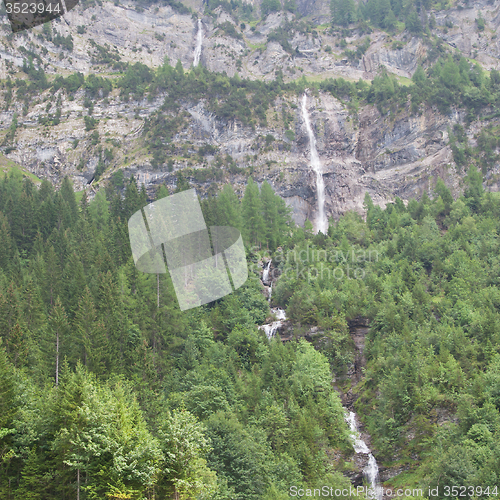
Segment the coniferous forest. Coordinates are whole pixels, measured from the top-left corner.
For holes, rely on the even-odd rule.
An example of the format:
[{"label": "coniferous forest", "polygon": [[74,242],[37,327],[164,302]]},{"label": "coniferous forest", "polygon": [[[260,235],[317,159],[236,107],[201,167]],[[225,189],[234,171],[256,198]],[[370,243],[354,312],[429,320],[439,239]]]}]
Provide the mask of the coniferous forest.
[{"label": "coniferous forest", "polygon": [[[399,199],[382,210],[365,196],[366,221],[353,211],[330,223],[327,235],[293,225],[286,205],[265,182],[260,187],[250,178],[241,200],[230,185],[201,202],[207,225],[231,225],[242,231],[247,251],[250,278],[241,289],[215,302],[181,313],[168,274],[157,276],[136,271],[131,254],[126,225],[129,216],[149,202],[132,177],[121,192],[110,186],[89,202],[85,195],[79,202],[67,177],[57,191],[45,180],[37,188],[28,177],[12,174],[3,178],[0,185],[0,498],[5,499],[191,499],[289,499],[290,486],[348,488],[353,452],[341,402],[331,380],[347,391],[350,382],[346,374],[354,356],[347,323],[358,316],[368,318],[371,327],[366,342],[367,363],[355,406],[371,435],[380,463],[396,461],[405,467],[398,484],[438,488],[440,498],[446,498],[444,484],[464,484],[493,492],[499,481],[500,459],[500,195],[483,192],[481,174],[471,166],[464,195],[455,201],[442,181],[438,181],[433,196],[405,204]],[[286,309],[294,333],[291,341],[269,340],[259,327],[271,313],[260,282],[261,260],[271,258],[280,275],[271,302]],[[319,332],[310,343],[302,337],[313,326]],[[173,193],[161,186],[156,199]],[[188,187],[180,176],[177,190]]]},{"label": "coniferous forest", "polygon": [[[133,8],[113,1],[113,16],[136,20],[172,8],[150,33],[135,33],[130,53],[104,40],[125,40],[118,30],[100,31],[101,0],[81,0],[80,25],[46,24],[21,40],[8,33],[2,41],[0,192],[0,500],[284,500],[328,489],[330,499],[368,500],[355,486],[367,485],[367,453],[355,451],[347,411],[355,412],[387,487],[403,489],[408,500],[497,500],[500,488],[500,193],[483,190],[498,188],[500,151],[500,71],[494,60],[499,16],[488,1],[464,22],[458,14],[476,3],[421,0],[330,0],[321,15],[318,2],[207,0],[200,12],[176,0],[134,0]],[[206,226],[234,226],[243,237],[249,276],[244,286],[214,302],[181,312],[169,274],[144,274],[135,267],[128,234],[128,218],[151,202],[196,187]],[[328,213],[343,213],[349,196],[362,193],[358,209],[329,220],[327,233],[315,232],[311,220],[297,226],[282,195],[319,211],[320,189],[311,159],[315,136],[324,163]],[[343,178],[360,163],[358,172],[402,171],[399,191],[388,177],[371,177],[374,198],[395,200],[381,208],[363,191]],[[444,162],[429,173],[430,157],[447,148]],[[190,57],[199,33],[204,45],[204,60]],[[362,154],[368,122],[374,127],[365,141],[375,150],[370,161]],[[165,57],[153,64],[154,40],[165,45]],[[272,336],[262,329],[280,319],[283,327]],[[407,68],[414,59],[411,71],[386,69],[381,60]],[[364,329],[362,357],[355,333],[360,324]],[[311,137],[303,133],[308,111],[311,115]],[[465,37],[473,49],[457,48]],[[61,146],[62,160],[50,154]],[[80,184],[78,192],[64,172]],[[264,284],[263,269],[272,275]],[[409,137],[420,126],[420,137]]]}]

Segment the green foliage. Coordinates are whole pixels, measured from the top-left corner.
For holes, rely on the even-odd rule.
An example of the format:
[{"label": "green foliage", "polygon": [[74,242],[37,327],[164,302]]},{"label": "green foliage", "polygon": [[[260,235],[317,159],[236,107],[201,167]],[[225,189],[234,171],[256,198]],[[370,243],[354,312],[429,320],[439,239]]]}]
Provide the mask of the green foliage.
[{"label": "green foliage", "polygon": [[85,89],[88,96],[93,99],[102,98],[106,98],[109,94],[112,89],[112,85],[109,79],[91,74],[90,74],[87,79],[85,83]]},{"label": "green foliage", "polygon": [[91,63],[96,65],[100,64],[105,65],[110,65],[113,69],[118,70],[122,70],[126,68],[126,64],[120,62],[120,57],[116,48],[114,51],[111,50],[108,44],[101,46],[94,41],[93,39],[89,39],[89,42],[92,48],[92,50],[90,54],[91,58]]},{"label": "green foliage", "polygon": [[242,40],[243,38],[242,34],[237,31],[235,27],[231,22],[227,21],[224,22],[215,26],[217,30],[217,34],[220,34],[228,36],[234,38],[238,40]]},{"label": "green foliage", "polygon": [[56,33],[52,38],[52,43],[57,46],[61,46],[62,48],[71,52],[73,51],[73,38],[70,33],[66,38],[58,33]]},{"label": "green foliage", "polygon": [[[242,232],[249,260],[249,280],[237,291],[213,303],[181,313],[170,276],[138,273],[131,256],[127,230],[128,217],[148,203],[146,191],[117,171],[109,188],[77,206],[71,183],[66,178],[57,190],[46,180],[39,188],[11,173],[0,182],[0,492],[1,498],[74,498],[79,490],[82,499],[168,497],[217,499],[278,498],[288,495],[290,486],[341,485],[348,483],[339,473],[352,454],[344,412],[331,379],[341,384],[358,359],[349,332],[349,321],[367,317],[370,326],[365,338],[366,365],[356,404],[379,458],[415,462],[423,484],[440,486],[439,497],[446,498],[442,485],[457,479],[484,488],[498,485],[500,426],[500,293],[498,283],[500,235],[500,196],[484,191],[481,171],[470,166],[463,196],[454,201],[444,181],[437,180],[433,194],[404,204],[399,198],[382,209],[365,195],[366,220],[351,211],[330,224],[328,235],[314,235],[310,225],[304,229],[293,226],[288,208],[265,181],[260,187],[250,177],[241,200],[229,183],[215,196],[200,200],[207,225],[232,225]],[[285,308],[294,334],[311,340],[269,341],[258,327],[271,313],[255,270],[268,255],[281,276],[273,285],[272,302]],[[328,82],[336,90],[363,96],[363,86]],[[456,144],[467,144],[465,129],[453,127]],[[383,77],[374,86],[385,93],[393,82]],[[178,174],[177,191],[189,187],[189,179]],[[479,141],[486,152],[494,131]],[[161,187],[156,196],[169,196],[169,190]],[[439,414],[451,422],[438,425]]]},{"label": "green foliage", "polygon": [[261,12],[263,17],[265,17],[269,14],[273,12],[277,12],[281,10],[281,3],[277,0],[263,0],[261,4]]},{"label": "green foliage", "polygon": [[130,94],[132,94],[133,99],[139,99],[144,96],[147,86],[153,79],[153,75],[149,67],[141,63],[137,62],[127,68],[124,75],[117,83],[117,87],[121,89],[120,95],[126,102],[129,98]]},{"label": "green foliage", "polygon": [[90,116],[84,116],[85,130],[88,131],[94,130],[98,122],[98,120]]},{"label": "green foliage", "polygon": [[[169,276],[138,273],[132,261],[127,232],[127,219],[147,203],[146,191],[116,172],[112,183],[125,191],[123,200],[112,187],[77,206],[71,183],[66,178],[57,191],[45,180],[38,190],[28,181],[9,175],[0,184],[0,343],[0,496],[8,498],[53,499],[80,495],[81,499],[169,497],[214,499],[277,498],[286,495],[291,485],[307,485],[322,480],[328,472],[327,449],[351,450],[339,398],[331,387],[328,360],[309,344],[270,342],[257,327],[271,314],[259,280],[252,271],[246,284],[218,302],[181,314]],[[265,182],[261,188],[249,180],[245,201],[241,202],[231,186],[227,184],[216,198],[201,201],[208,225],[234,225],[270,249],[287,242],[293,229],[286,205]],[[254,233],[257,220],[266,222],[260,233]],[[187,181],[180,175],[177,188],[184,189]],[[168,196],[169,191],[162,187],[157,196]],[[19,260],[20,249],[25,257],[22,266]]]},{"label": "green foliage", "polygon": [[356,5],[354,0],[332,0],[330,6],[332,17],[332,22],[334,25],[347,26],[352,23],[356,22],[357,18],[356,9]]}]

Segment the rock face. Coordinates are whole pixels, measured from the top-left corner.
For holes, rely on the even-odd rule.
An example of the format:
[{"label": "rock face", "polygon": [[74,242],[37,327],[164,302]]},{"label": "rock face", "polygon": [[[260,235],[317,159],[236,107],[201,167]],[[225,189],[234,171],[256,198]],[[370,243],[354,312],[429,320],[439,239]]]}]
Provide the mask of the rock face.
[{"label": "rock face", "polygon": [[[29,49],[50,78],[75,72],[101,73],[107,78],[118,78],[118,74],[105,65],[95,65],[96,44],[126,62],[140,62],[157,68],[167,56],[173,64],[179,59],[186,71],[192,65],[199,17],[202,21],[204,36],[200,63],[210,70],[252,79],[273,80],[280,69],[287,81],[304,75],[316,78],[341,77],[353,80],[374,78],[381,65],[400,78],[410,77],[429,49],[425,39],[411,38],[407,32],[392,38],[385,32],[371,32],[369,46],[361,60],[349,63],[339,46],[341,36],[320,25],[314,30],[290,29],[288,53],[278,41],[267,41],[267,37],[286,22],[295,26],[295,15],[289,12],[272,13],[254,26],[237,21],[219,7],[212,15],[202,15],[202,2],[193,0],[185,3],[198,14],[180,14],[168,6],[153,6],[144,10],[131,3],[105,2],[86,9],[80,6],[52,25],[53,34],[73,37],[74,51],[70,52],[44,38],[42,26],[12,37],[4,20],[3,29],[6,35],[0,44],[0,78],[27,78],[20,69]],[[398,196],[406,200],[431,190],[438,176],[443,178],[454,194],[460,193],[462,175],[456,171],[448,143],[448,128],[464,119],[456,112],[447,117],[429,109],[419,116],[404,110],[394,117],[382,117],[374,106],[364,107],[355,115],[328,93],[309,94],[308,108],[324,173],[327,216],[336,218],[347,210],[361,210],[366,191],[376,203],[384,205]],[[193,156],[189,158],[175,157],[171,166],[164,165],[155,170],[151,166],[151,156],[142,140],[143,123],[162,105],[165,95],[159,95],[152,100],[122,102],[116,89],[105,100],[97,100],[93,112],[99,137],[97,145],[83,123],[88,112],[83,89],[70,99],[63,91],[48,90],[29,103],[7,102],[6,92],[0,92],[0,129],[7,131],[16,112],[18,124],[14,147],[4,148],[4,154],[38,176],[47,178],[57,185],[64,175],[69,175],[80,190],[92,182],[99,159],[98,149],[111,148],[113,156],[102,177],[105,182],[119,167],[145,184],[151,196],[160,183],[175,187],[177,171],[184,170],[190,182],[203,196],[211,186],[212,180],[201,181],[192,173],[213,164],[214,156],[206,156],[203,162]],[[174,138],[175,144],[189,151],[208,144],[217,147],[222,158],[229,154],[239,168],[252,167],[252,175],[258,183],[267,180],[292,208],[294,219],[300,224],[316,218],[317,204],[315,176],[309,164],[309,142],[300,108],[300,95],[287,95],[277,99],[267,114],[267,127],[244,127],[239,123],[221,120],[208,111],[205,103],[183,103],[185,126]],[[436,25],[434,31],[450,48],[455,47],[479,61],[487,68],[500,68],[500,44],[494,32],[500,23],[500,5],[479,1],[470,7],[435,13]],[[297,0],[297,11],[317,24],[329,21],[329,3],[325,0]],[[225,170],[222,182],[230,182],[241,193],[248,176]],[[40,123],[48,113],[54,113],[58,99],[61,111],[60,124],[48,127]],[[347,48],[354,49],[366,38],[355,30],[346,38]],[[479,33],[474,20],[481,15],[485,19],[486,29]],[[287,127],[281,117],[284,109],[293,119]],[[489,190],[499,190],[495,176],[491,175]],[[224,23],[234,26],[231,36],[220,26]],[[271,135],[275,140],[266,145],[262,139]]]}]

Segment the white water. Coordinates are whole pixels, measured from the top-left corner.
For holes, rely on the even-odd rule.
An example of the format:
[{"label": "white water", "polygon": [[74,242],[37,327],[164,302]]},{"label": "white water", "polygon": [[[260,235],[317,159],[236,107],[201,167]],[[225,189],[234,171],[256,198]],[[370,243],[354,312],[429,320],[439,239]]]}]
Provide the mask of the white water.
[{"label": "white water", "polygon": [[346,409],[346,420],[350,427],[351,433],[351,438],[353,443],[353,447],[356,453],[368,454],[369,461],[363,472],[370,484],[370,490],[375,493],[368,497],[378,500],[382,500],[382,488],[379,483],[379,469],[375,458],[366,444],[360,437],[357,427],[355,412],[350,411],[348,415]]},{"label": "white water", "polygon": [[325,213],[325,188],[321,163],[319,157],[316,146],[316,141],[313,130],[311,126],[309,115],[307,108],[307,95],[304,93],[302,100],[302,111],[309,140],[310,146],[311,166],[316,175],[316,181],[318,204],[318,214],[316,222],[316,230],[326,234],[328,229],[328,222]]},{"label": "white water", "polygon": [[283,324],[283,321],[286,320],[286,314],[284,310],[280,308],[272,308],[271,310],[275,315],[278,320],[271,323],[260,326],[258,328],[264,330],[268,339],[272,338]]},{"label": "white water", "polygon": [[198,30],[197,34],[196,45],[194,53],[194,59],[193,66],[197,67],[200,61],[202,47],[203,37],[203,32],[202,23],[201,19],[198,19]]},{"label": "white water", "polygon": [[262,280],[264,283],[269,281],[269,274],[271,263],[272,261],[270,260],[267,265],[264,269],[262,277]]},{"label": "white water", "polygon": [[268,295],[268,300],[269,304],[271,302],[272,290],[272,281],[270,284]]}]

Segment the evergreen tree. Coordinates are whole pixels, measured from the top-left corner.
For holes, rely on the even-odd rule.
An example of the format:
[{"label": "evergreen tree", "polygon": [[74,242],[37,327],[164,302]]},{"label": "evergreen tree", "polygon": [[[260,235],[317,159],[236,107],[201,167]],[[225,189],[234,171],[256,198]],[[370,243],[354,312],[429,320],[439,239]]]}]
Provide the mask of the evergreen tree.
[{"label": "evergreen tree", "polygon": [[10,233],[10,226],[8,221],[4,214],[0,212],[0,268],[6,273],[11,267],[14,252],[13,251],[14,244],[12,241]]},{"label": "evergreen tree", "polygon": [[164,457],[162,484],[164,489],[176,498],[187,498],[192,495],[196,496],[203,494],[205,498],[210,498],[216,491],[216,475],[207,467],[205,457],[210,449],[210,443],[204,433],[204,427],[199,423],[197,418],[184,409],[168,412],[166,419],[161,423],[160,434]]},{"label": "evergreen tree", "polygon": [[87,285],[79,302],[74,323],[74,328],[78,335],[78,342],[79,350],[77,359],[81,359],[87,368],[99,376],[105,373],[106,364],[109,364],[109,345],[103,323],[97,320],[97,316],[93,297]]},{"label": "evergreen tree", "polygon": [[22,309],[22,317],[27,329],[35,335],[35,339],[37,338],[36,334],[40,331],[46,320],[41,293],[39,286],[34,282],[33,278],[30,278],[25,287],[23,292]]},{"label": "evergreen tree", "polygon": [[9,362],[2,342],[0,340],[0,443],[3,442],[8,434],[5,429],[7,429],[11,424],[11,420],[15,412],[14,399],[14,384],[13,377],[14,371],[13,367]]},{"label": "evergreen tree", "polygon": [[49,490],[51,486],[51,482],[47,475],[47,464],[43,462],[45,458],[43,454],[38,452],[35,445],[33,448],[29,449],[21,473],[21,479],[19,487],[16,491],[16,498],[30,500],[44,500],[51,497]]},{"label": "evergreen tree", "polygon": [[416,35],[420,35],[423,31],[423,27],[418,14],[416,10],[412,9],[407,16],[405,20],[405,25],[407,30],[411,33]]},{"label": "evergreen tree", "polygon": [[52,349],[50,351],[54,354],[50,357],[54,360],[50,365],[54,366],[55,385],[59,385],[59,377],[61,353],[68,351],[62,345],[68,341],[67,337],[69,330],[69,323],[63,306],[59,297],[57,297],[49,318],[49,329],[51,336]]},{"label": "evergreen tree", "polygon": [[7,498],[11,493],[10,482],[13,478],[10,470],[10,466],[15,454],[13,447],[12,437],[15,431],[13,427],[13,418],[16,413],[14,375],[14,368],[8,360],[2,341],[0,336],[0,459],[0,494],[3,498]]},{"label": "evergreen tree", "polygon": [[60,295],[61,287],[61,276],[62,274],[60,266],[60,259],[57,255],[53,245],[50,245],[46,251],[43,261],[45,265],[43,270],[44,280],[44,300],[47,305],[53,305],[57,296]]},{"label": "evergreen tree", "polygon": [[86,278],[82,262],[76,251],[73,251],[66,260],[67,260],[62,279],[62,287],[64,291],[63,298],[64,298],[63,303],[66,311],[70,318],[73,318],[75,314],[81,297],[86,284]]},{"label": "evergreen tree", "polygon": [[260,198],[259,188],[250,176],[242,201],[242,208],[244,236],[244,240],[247,245],[260,245],[265,228],[262,213]]},{"label": "evergreen tree", "polygon": [[66,202],[68,209],[69,213],[70,225],[71,226],[76,222],[78,215],[78,208],[72,182],[66,175],[61,184],[60,192],[62,199]]},{"label": "evergreen tree", "polygon": [[356,5],[354,0],[332,0],[330,5],[332,16],[332,23],[336,25],[347,26],[352,23],[356,22]]},{"label": "evergreen tree", "polygon": [[123,214],[126,221],[138,210],[142,208],[141,202],[141,198],[137,186],[136,179],[132,176],[129,181],[126,188],[125,192],[125,196],[123,204]]},{"label": "evergreen tree", "polygon": [[276,249],[279,236],[278,227],[278,209],[274,193],[270,184],[266,181],[264,181],[261,187],[261,193],[260,191],[262,209],[265,232],[265,237],[268,247],[273,251]]},{"label": "evergreen tree", "polygon": [[468,171],[468,174],[465,178],[466,188],[464,192],[464,197],[466,198],[468,206],[474,211],[478,211],[480,204],[480,200],[482,195],[484,191],[482,183],[483,181],[481,172],[473,165],[471,165]]},{"label": "evergreen tree", "polygon": [[242,228],[241,209],[241,204],[231,184],[225,184],[218,196],[217,199],[218,206],[220,210],[222,221],[222,225],[226,225],[237,228],[241,232]]}]

